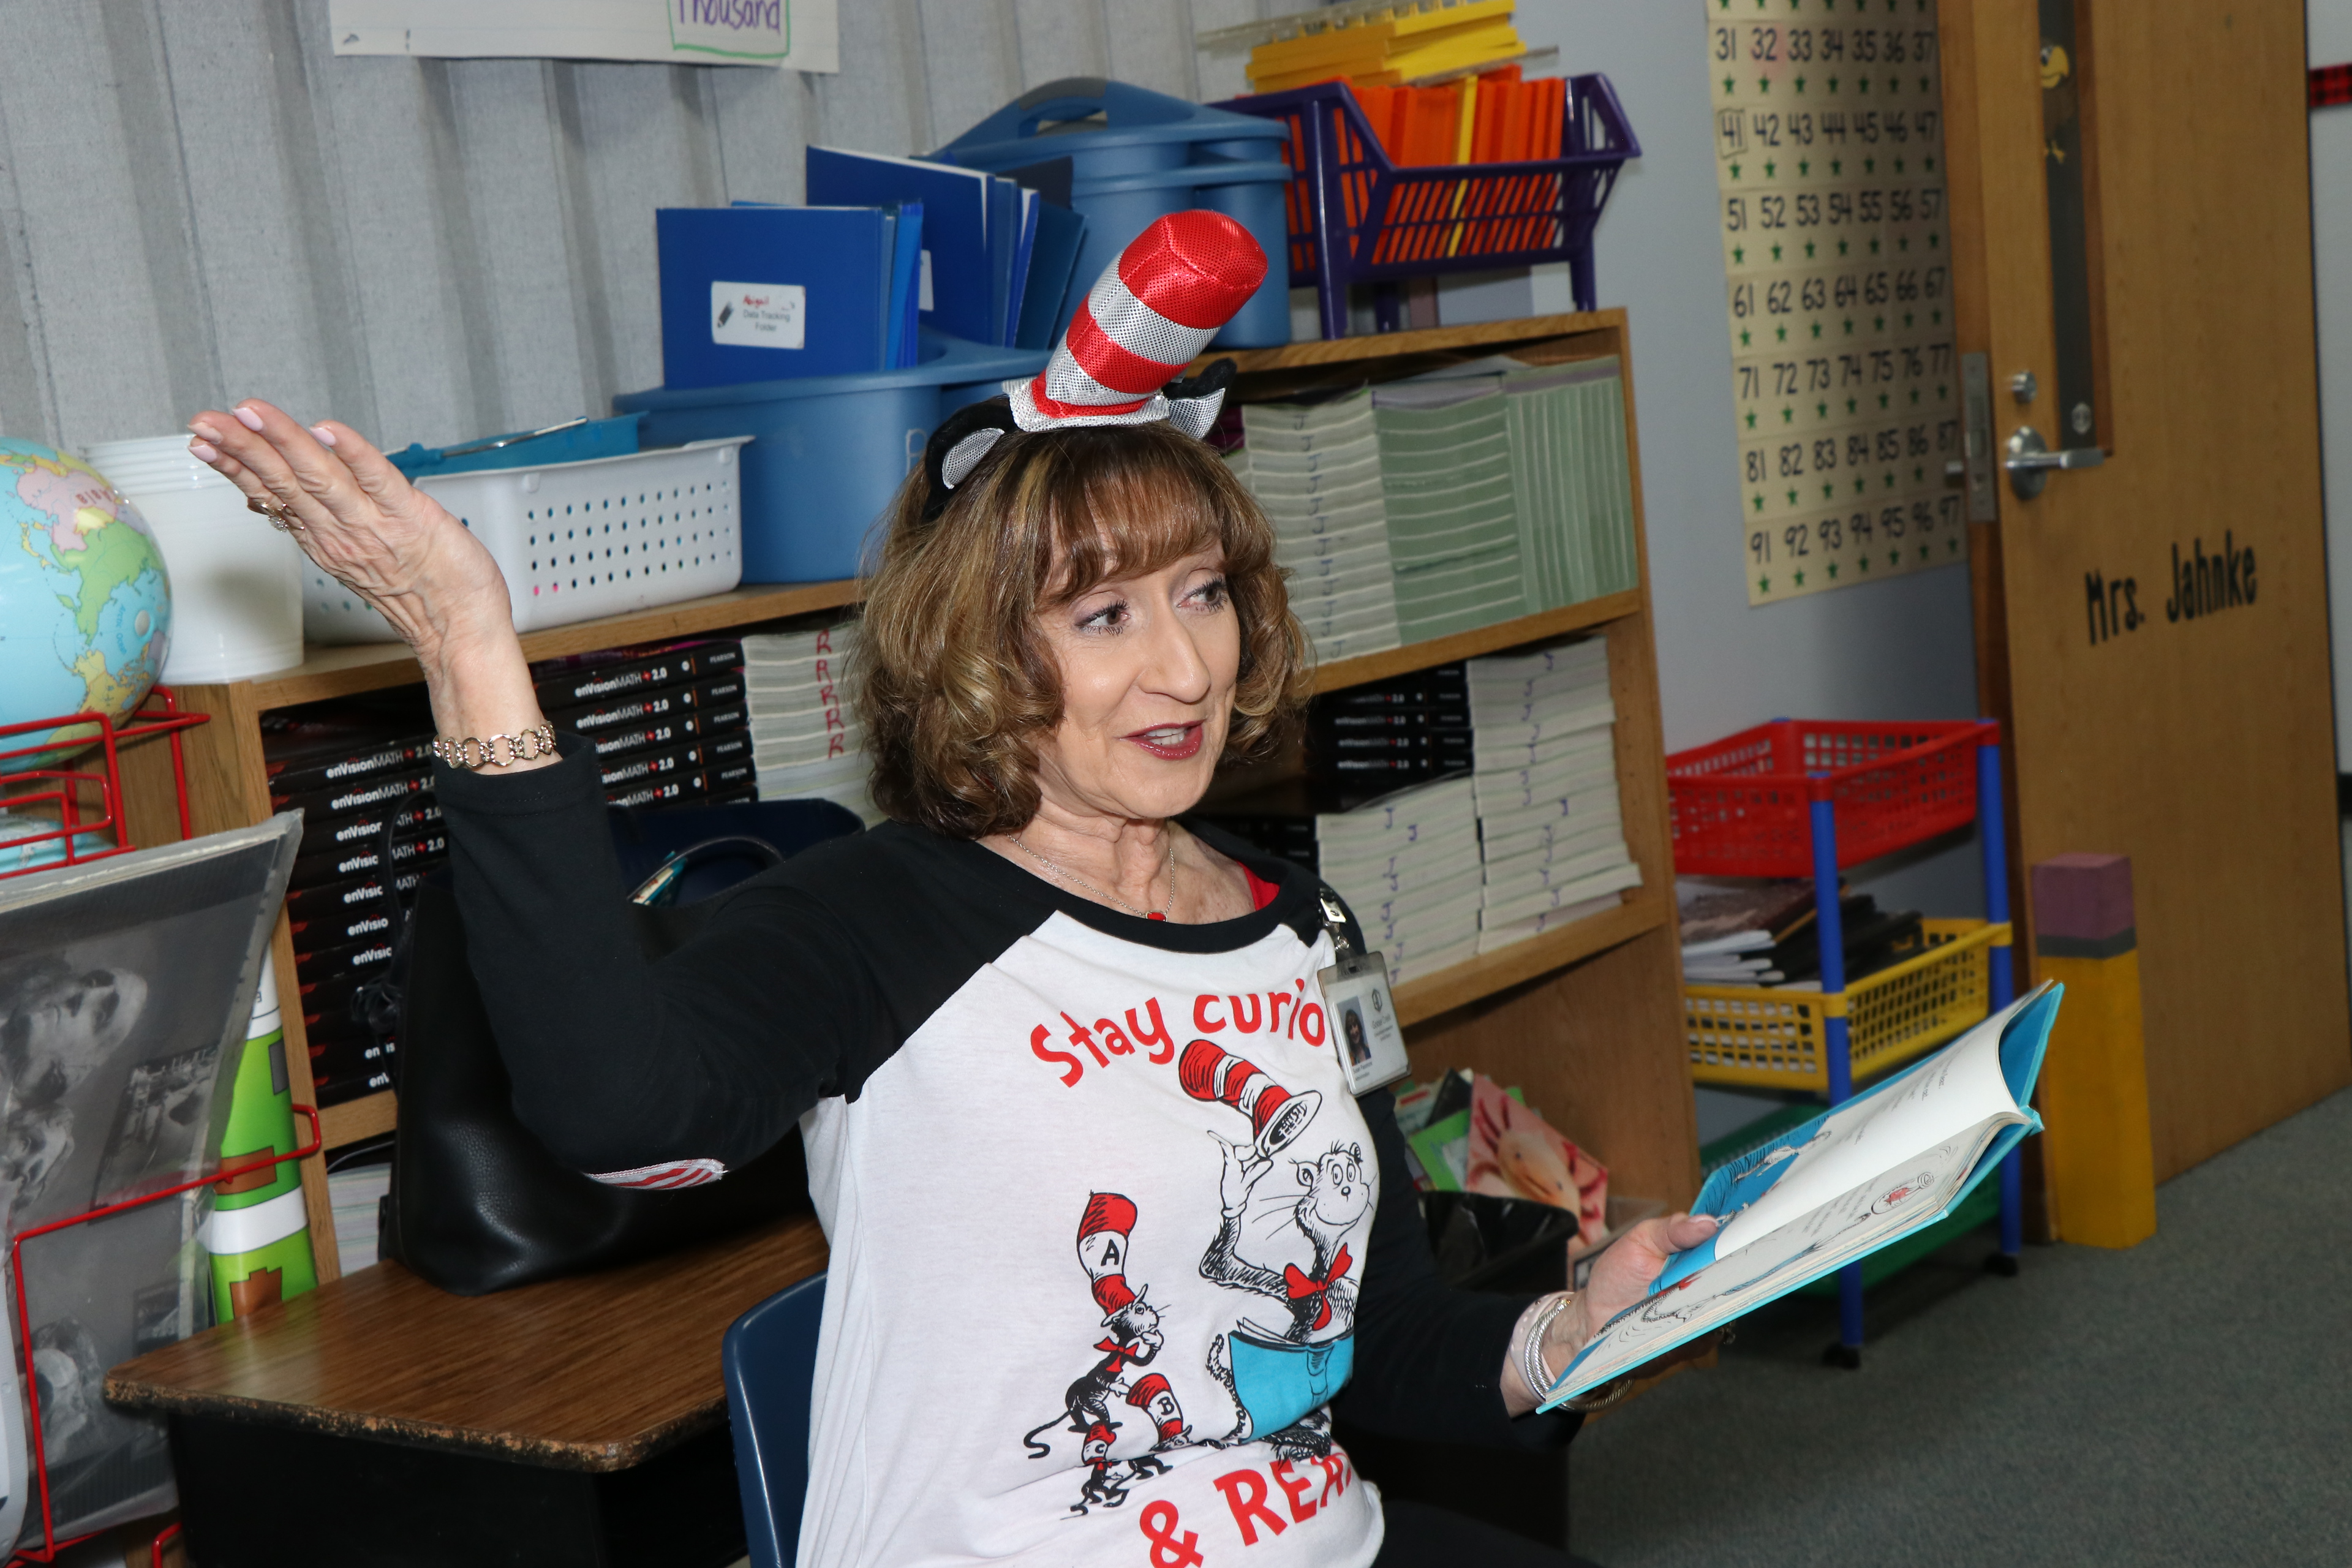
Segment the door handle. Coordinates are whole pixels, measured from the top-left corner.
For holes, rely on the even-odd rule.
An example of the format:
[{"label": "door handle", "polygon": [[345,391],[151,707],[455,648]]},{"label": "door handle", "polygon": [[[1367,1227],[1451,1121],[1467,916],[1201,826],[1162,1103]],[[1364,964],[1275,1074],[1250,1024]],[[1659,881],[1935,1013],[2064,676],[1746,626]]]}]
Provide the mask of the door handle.
[{"label": "door handle", "polygon": [[2027,426],[2019,427],[2008,439],[2002,467],[2009,473],[2013,492],[2021,500],[2032,500],[2041,493],[2051,472],[2087,469],[2104,465],[2105,450],[2096,447],[2052,450],[2033,426]]}]

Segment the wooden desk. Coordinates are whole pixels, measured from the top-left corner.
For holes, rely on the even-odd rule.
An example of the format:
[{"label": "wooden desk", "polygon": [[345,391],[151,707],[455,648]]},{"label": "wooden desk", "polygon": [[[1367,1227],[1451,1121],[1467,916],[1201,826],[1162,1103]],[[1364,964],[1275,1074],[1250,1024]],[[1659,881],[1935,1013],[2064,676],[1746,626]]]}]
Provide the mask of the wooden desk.
[{"label": "wooden desk", "polygon": [[451,1297],[390,1261],[116,1367],[106,1382],[109,1401],[167,1415],[191,1557],[199,1563],[247,1565],[525,1563],[723,1565],[745,1551],[719,1356],[723,1331],[749,1306],[826,1266],[826,1247],[814,1218],[803,1215],[716,1244],[593,1277],[559,1280],[481,1298]]}]

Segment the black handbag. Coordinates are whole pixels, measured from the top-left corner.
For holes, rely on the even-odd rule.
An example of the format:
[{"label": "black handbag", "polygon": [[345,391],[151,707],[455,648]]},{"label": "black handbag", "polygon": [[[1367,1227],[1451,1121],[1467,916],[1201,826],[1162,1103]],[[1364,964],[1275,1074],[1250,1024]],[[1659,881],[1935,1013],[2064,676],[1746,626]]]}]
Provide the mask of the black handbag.
[{"label": "black handbag", "polygon": [[[805,1163],[797,1129],[770,1151],[716,1183],[675,1192],[608,1186],[560,1163],[514,1116],[510,1083],[469,963],[455,895],[443,870],[425,881],[401,933],[403,955],[394,999],[401,1069],[391,1188],[382,1208],[381,1252],[446,1291],[470,1296],[654,1257],[808,1208]],[[856,816],[827,802],[811,801],[616,815],[615,837],[625,874],[639,875],[652,860],[658,868],[633,899],[629,913],[646,955],[656,958],[688,941],[708,918],[698,902],[669,903],[683,889],[705,897],[823,838],[859,828]]]}]

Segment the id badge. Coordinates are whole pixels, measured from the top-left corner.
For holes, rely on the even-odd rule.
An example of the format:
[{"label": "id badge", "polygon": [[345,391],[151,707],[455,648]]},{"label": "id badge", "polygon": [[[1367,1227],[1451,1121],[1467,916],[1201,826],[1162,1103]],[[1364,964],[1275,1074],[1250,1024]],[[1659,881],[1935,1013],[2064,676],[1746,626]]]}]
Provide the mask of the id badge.
[{"label": "id badge", "polygon": [[1360,1096],[1408,1076],[1411,1067],[1394,1009],[1382,953],[1345,953],[1318,973],[1335,1050],[1352,1093]]}]

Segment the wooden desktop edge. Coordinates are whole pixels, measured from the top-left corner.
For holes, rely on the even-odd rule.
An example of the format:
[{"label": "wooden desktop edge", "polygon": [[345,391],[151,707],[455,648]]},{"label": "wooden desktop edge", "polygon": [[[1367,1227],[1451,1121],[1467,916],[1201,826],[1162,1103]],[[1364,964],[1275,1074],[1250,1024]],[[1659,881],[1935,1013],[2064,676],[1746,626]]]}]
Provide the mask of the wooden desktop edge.
[{"label": "wooden desktop edge", "polygon": [[[827,1250],[815,1216],[803,1213],[675,1253],[591,1275],[548,1281],[484,1297],[447,1295],[392,1263],[341,1279],[124,1363],[108,1373],[105,1400],[129,1409],[235,1421],[467,1453],[552,1468],[600,1472],[628,1468],[726,1420],[719,1344],[727,1325],[759,1301],[827,1266]],[[457,1421],[383,1407],[403,1398],[399,1392],[353,1386],[352,1366],[385,1351],[399,1329],[415,1329],[420,1344],[467,1348],[485,1331],[517,1338],[527,1372],[526,1402],[575,1372],[601,1379],[610,1362],[531,1352],[639,1326],[648,1334],[671,1336],[644,1356],[644,1376],[666,1385],[663,1414],[622,1435],[584,1438],[530,1431],[528,1426],[589,1425],[610,1415],[519,1413],[503,1425]],[[698,1268],[718,1276],[698,1301],[667,1316],[648,1310],[646,1283]],[[329,1383],[317,1401],[254,1393],[255,1384]],[[398,1355],[402,1373],[412,1375],[430,1348]],[[681,1370],[680,1345],[690,1339],[709,1348]],[[593,1404],[600,1383],[586,1387],[583,1402]],[[539,1319],[516,1336],[520,1317]],[[732,1259],[740,1278],[724,1274]]]}]

